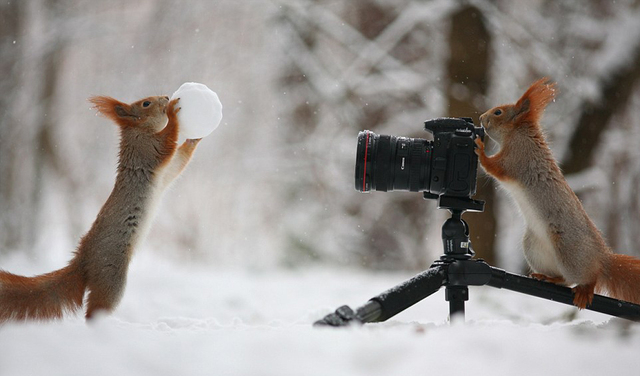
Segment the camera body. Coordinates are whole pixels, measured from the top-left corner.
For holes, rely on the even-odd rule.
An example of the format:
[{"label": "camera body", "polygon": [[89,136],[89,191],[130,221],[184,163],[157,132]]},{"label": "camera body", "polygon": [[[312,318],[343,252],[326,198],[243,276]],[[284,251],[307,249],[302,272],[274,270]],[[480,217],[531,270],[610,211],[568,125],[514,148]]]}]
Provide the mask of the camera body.
[{"label": "camera body", "polygon": [[444,195],[460,197],[469,197],[475,195],[476,188],[478,157],[475,151],[476,146],[474,141],[477,136],[484,141],[484,128],[474,126],[472,119],[468,118],[437,118],[424,122],[425,130],[433,134],[434,138],[433,145],[430,193],[436,195]]},{"label": "camera body", "polygon": [[432,133],[434,140],[430,141],[424,139],[379,135],[369,131],[359,132],[356,160],[355,177],[355,189],[365,193],[372,189],[380,191],[405,190],[415,192],[423,191],[426,198],[436,198],[440,196],[469,197],[475,194],[476,186],[478,157],[475,153],[475,138],[484,139],[484,128],[475,126],[470,118],[438,118],[429,120],[424,123],[425,130]]}]

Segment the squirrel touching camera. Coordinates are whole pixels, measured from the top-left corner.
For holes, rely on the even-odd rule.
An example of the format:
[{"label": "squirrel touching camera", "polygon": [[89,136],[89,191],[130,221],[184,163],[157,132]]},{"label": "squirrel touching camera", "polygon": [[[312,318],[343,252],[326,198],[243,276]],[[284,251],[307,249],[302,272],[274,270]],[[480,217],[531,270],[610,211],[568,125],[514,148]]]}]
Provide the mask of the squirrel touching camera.
[{"label": "squirrel touching camera", "polygon": [[490,157],[485,154],[484,143],[477,137],[476,142],[479,161],[487,173],[497,179],[515,200],[526,222],[523,244],[525,258],[533,272],[531,277],[573,287],[575,305],[581,309],[591,304],[595,292],[604,293],[614,298],[640,304],[640,259],[626,255],[614,254],[606,244],[601,234],[585,211],[580,201],[567,183],[546,141],[540,125],[540,119],[546,107],[555,97],[555,84],[544,78],[533,83],[516,103],[494,107],[480,116],[480,120],[490,138],[500,144],[500,150]]},{"label": "squirrel touching camera", "polygon": [[179,148],[177,144],[179,127],[177,115],[181,108],[177,107],[178,99],[171,100],[165,96],[149,97],[127,105],[109,97],[99,96],[89,99],[97,111],[117,124],[120,131],[120,149],[115,186],[90,229],[82,238],[72,260],[62,269],[34,277],[24,277],[0,270],[0,321],[43,320],[61,318],[64,313],[74,312],[82,307],[85,294],[88,290],[86,302],[86,318],[90,319],[100,312],[110,312],[116,307],[122,297],[126,282],[128,266],[133,253],[148,231],[155,207],[161,194],[167,187],[187,166],[200,139],[188,139]]}]

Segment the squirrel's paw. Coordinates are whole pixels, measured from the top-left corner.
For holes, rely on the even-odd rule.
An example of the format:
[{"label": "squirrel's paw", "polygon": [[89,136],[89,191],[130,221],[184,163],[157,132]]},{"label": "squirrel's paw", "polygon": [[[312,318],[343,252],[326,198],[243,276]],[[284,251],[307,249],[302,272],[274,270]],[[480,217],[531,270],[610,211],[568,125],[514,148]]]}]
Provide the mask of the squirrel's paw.
[{"label": "squirrel's paw", "polygon": [[552,277],[539,273],[532,273],[531,272],[530,277],[538,280],[552,283],[561,285],[565,285],[565,280],[562,276],[558,277]]},{"label": "squirrel's paw", "polygon": [[199,138],[195,139],[187,139],[185,140],[183,145],[186,147],[195,147],[202,139],[203,138]]},{"label": "squirrel's paw", "polygon": [[175,98],[168,103],[167,108],[167,114],[168,116],[172,116],[178,113],[181,109],[181,107],[176,108],[176,106],[180,98]]},{"label": "squirrel's paw", "polygon": [[579,285],[575,286],[572,290],[574,294],[573,304],[581,309],[588,307],[586,306],[591,304],[594,297],[594,290],[595,284],[591,284],[587,285]]},{"label": "squirrel's paw", "polygon": [[474,141],[477,147],[478,148],[474,150],[477,155],[485,154],[484,153],[485,149],[485,145],[483,141],[478,137],[474,139]]}]

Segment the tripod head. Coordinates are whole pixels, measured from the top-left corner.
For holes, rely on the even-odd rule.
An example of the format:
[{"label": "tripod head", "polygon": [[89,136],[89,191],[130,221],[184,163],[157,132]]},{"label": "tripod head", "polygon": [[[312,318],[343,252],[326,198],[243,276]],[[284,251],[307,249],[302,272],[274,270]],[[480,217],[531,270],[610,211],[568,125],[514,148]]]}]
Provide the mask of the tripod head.
[{"label": "tripod head", "polygon": [[468,197],[449,196],[441,195],[434,195],[427,192],[423,192],[424,200],[434,199],[438,200],[438,209],[448,209],[453,214],[459,211],[461,215],[464,211],[478,212],[483,212],[484,208],[485,202],[480,200],[475,200]]},{"label": "tripod head", "polygon": [[447,196],[443,195],[437,196],[424,191],[424,199],[438,199],[438,209],[446,209],[450,211],[452,217],[445,221],[442,227],[442,236],[444,251],[441,260],[446,261],[471,259],[475,253],[472,248],[469,238],[469,228],[467,223],[461,217],[465,211],[480,212],[484,210],[485,201],[476,200],[466,197]]}]

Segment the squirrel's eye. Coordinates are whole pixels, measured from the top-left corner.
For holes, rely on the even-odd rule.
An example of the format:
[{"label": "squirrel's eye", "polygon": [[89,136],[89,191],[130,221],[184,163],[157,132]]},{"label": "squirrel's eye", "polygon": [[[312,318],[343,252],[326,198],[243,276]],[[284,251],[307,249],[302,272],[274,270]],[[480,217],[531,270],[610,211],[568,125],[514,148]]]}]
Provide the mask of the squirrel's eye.
[{"label": "squirrel's eye", "polygon": [[502,111],[499,109],[495,111],[494,114],[494,115],[498,116],[502,114]]},{"label": "squirrel's eye", "polygon": [[150,106],[151,102],[149,101],[144,101],[142,105],[146,108],[146,107]]}]

